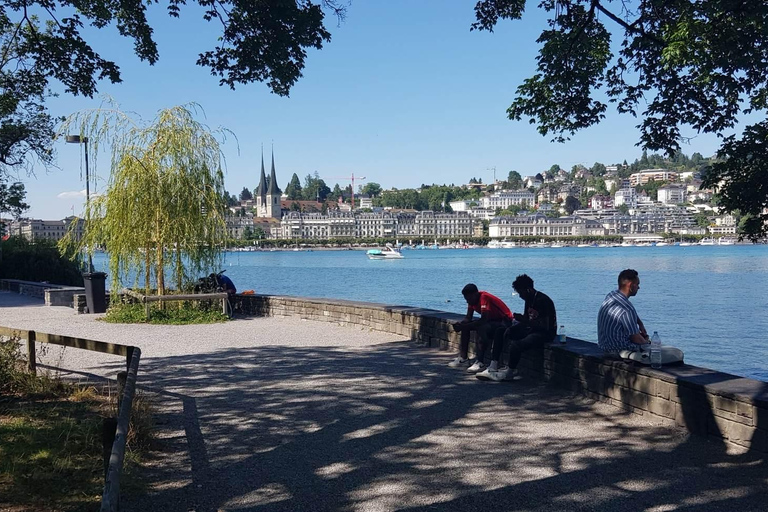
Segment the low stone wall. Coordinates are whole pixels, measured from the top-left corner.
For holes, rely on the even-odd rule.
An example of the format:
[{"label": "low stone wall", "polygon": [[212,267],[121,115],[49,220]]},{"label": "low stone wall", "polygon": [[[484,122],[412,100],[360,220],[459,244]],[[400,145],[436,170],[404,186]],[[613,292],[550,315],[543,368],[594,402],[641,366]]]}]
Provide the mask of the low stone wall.
[{"label": "low stone wall", "polygon": [[0,289],[15,292],[20,294],[45,299],[46,306],[73,306],[73,295],[76,293],[84,293],[84,287],[73,287],[65,285],[61,285],[12,279],[2,279],[0,282]]},{"label": "low stone wall", "polygon": [[[682,365],[655,370],[648,367],[606,358],[594,343],[568,338],[567,345],[553,345],[523,355],[519,368],[524,375],[545,380],[569,390],[665,424],[683,427],[696,434],[713,438],[721,442],[768,454],[768,383],[740,377],[690,365]],[[290,316],[362,327],[406,336],[427,346],[456,351],[461,337],[451,329],[451,324],[462,319],[463,315],[414,307],[324,299],[258,295],[239,295],[233,300],[235,313],[257,316]]]},{"label": "low stone wall", "polygon": [[[86,296],[84,292],[82,293],[74,294],[72,302],[69,305],[74,308],[77,314],[83,314],[87,313],[87,307]],[[109,305],[110,299],[110,293],[106,291],[105,298],[107,305]]]}]

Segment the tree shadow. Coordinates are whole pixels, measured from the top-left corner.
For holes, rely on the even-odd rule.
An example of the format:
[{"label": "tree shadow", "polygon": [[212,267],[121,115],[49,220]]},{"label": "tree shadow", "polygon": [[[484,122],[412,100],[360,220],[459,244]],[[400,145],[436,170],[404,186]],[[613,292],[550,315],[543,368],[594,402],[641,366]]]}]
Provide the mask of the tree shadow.
[{"label": "tree shadow", "polygon": [[[123,510],[471,510],[497,506],[507,510],[641,510],[762,510],[767,497],[765,461],[756,454],[729,455],[722,446],[674,429],[650,426],[625,411],[566,394],[537,381],[482,383],[464,372],[446,368],[447,355],[404,342],[358,347],[276,346],[224,350],[203,354],[143,359],[139,386],[158,393],[158,420],[164,449],[147,471],[155,489],[146,496],[123,496]],[[123,368],[116,360],[113,371]]]}]

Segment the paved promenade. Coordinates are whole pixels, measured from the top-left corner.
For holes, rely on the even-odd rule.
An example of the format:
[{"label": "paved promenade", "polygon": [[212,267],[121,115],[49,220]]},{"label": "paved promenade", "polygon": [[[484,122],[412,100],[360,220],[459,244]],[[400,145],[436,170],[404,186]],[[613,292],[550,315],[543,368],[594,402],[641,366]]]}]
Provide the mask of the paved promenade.
[{"label": "paved promenade", "polygon": [[[323,323],[281,318],[256,318],[206,326],[131,326],[107,324],[67,308],[45,308],[39,301],[0,292],[0,325],[137,345],[143,350],[138,384],[156,399],[159,445],[145,474],[152,488],[146,496],[124,496],[124,511],[394,511],[589,510],[612,511],[764,511],[768,502],[768,465],[759,455],[730,453],[722,445],[664,427],[606,405],[579,398],[537,381],[483,383],[461,371],[445,367],[450,354],[420,347],[397,336]],[[67,375],[113,376],[124,366],[123,358],[49,346],[43,359],[50,365],[60,365]]]}]

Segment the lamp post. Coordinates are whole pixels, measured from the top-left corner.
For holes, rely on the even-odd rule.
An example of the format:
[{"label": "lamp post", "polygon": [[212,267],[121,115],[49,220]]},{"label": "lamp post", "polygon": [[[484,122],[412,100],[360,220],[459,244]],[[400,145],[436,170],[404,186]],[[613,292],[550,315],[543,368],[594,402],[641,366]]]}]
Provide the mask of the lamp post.
[{"label": "lamp post", "polygon": [[[86,190],[86,225],[88,221],[89,209],[88,210],[90,194],[89,179],[88,145],[88,138],[77,135],[66,135],[66,143],[85,144],[85,168]],[[90,252],[88,254],[88,273],[93,273],[94,269]]]}]

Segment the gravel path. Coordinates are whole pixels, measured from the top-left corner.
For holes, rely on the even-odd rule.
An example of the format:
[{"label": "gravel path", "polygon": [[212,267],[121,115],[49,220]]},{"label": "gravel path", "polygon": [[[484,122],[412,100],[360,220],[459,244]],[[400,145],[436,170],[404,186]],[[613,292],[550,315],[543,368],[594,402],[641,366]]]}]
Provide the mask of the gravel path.
[{"label": "gravel path", "polygon": [[[160,445],[145,473],[152,486],[148,495],[125,496],[122,510],[215,511],[395,511],[533,510],[762,511],[768,501],[766,461],[755,455],[729,453],[722,445],[649,423],[642,417],[569,395],[538,382],[482,383],[461,371],[447,368],[448,353],[421,348],[397,336],[323,323],[280,318],[257,318],[205,326],[112,325],[97,321],[95,315],[77,315],[69,308],[44,308],[40,302],[0,292],[0,325],[137,345],[143,349],[139,385],[156,400]],[[46,362],[59,364],[72,375],[112,376],[123,367],[122,358],[68,349],[48,351]]]}]

